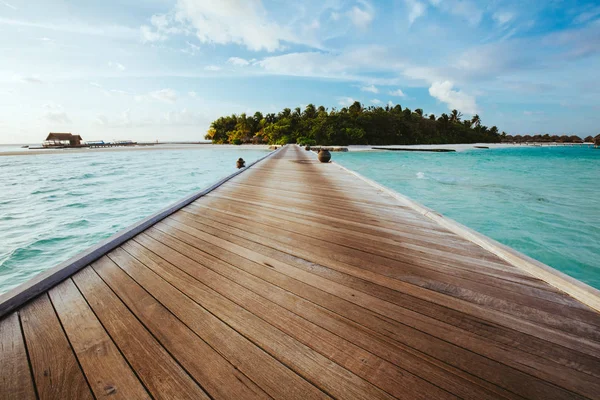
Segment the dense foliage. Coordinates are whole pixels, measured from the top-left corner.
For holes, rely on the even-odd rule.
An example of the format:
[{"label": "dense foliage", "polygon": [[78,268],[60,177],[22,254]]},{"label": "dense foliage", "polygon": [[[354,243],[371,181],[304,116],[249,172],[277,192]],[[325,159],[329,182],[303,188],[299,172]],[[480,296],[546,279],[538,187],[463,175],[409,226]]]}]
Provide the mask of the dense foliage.
[{"label": "dense foliage", "polygon": [[245,114],[221,117],[213,121],[205,138],[216,143],[258,143],[281,144],[291,143],[329,145],[447,144],[452,143],[500,142],[502,138],[496,126],[489,128],[482,125],[478,114],[471,119],[462,120],[462,114],[454,109],[450,115],[444,113],[437,119],[433,114],[426,116],[421,109],[411,110],[397,105],[393,107],[371,107],[365,108],[358,101],[349,107],[329,110],[309,104],[303,111],[299,108],[292,110],[286,108],[277,114],[272,113],[264,115],[257,111],[252,117]]}]

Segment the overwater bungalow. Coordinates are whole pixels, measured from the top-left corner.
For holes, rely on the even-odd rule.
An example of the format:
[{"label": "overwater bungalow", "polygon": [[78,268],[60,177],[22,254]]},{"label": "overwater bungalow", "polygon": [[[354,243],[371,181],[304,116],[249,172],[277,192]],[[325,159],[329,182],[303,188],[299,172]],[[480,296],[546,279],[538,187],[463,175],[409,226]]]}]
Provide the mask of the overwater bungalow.
[{"label": "overwater bungalow", "polygon": [[70,133],[54,133],[50,132],[43,144],[44,147],[77,147],[81,146],[82,139],[80,135],[74,135]]}]

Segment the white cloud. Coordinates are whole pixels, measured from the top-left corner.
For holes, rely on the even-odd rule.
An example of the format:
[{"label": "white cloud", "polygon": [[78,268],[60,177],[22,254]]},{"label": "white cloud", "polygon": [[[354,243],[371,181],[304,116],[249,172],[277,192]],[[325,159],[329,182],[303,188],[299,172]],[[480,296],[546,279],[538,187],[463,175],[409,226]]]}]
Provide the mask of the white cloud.
[{"label": "white cloud", "polygon": [[98,88],[102,88],[102,87],[99,83],[93,82],[89,82],[90,85]]},{"label": "white cloud", "polygon": [[493,14],[493,19],[500,25],[504,25],[511,21],[514,17],[514,14],[510,12],[504,11],[498,11]]},{"label": "white cloud", "polygon": [[430,0],[430,3],[442,11],[464,19],[474,26],[478,25],[481,20],[484,12],[478,7],[477,3],[470,0],[456,0],[432,1]]},{"label": "white cloud", "polygon": [[424,15],[426,11],[426,5],[416,0],[405,0],[406,5],[409,11],[408,16],[409,24],[413,24],[415,20]]},{"label": "white cloud", "polygon": [[379,93],[379,89],[374,85],[367,85],[369,86],[364,86],[359,89],[362,91],[374,93]]},{"label": "white cloud", "polygon": [[0,1],[0,3],[1,3],[7,7],[12,9],[13,10],[18,10],[18,8],[13,5],[3,1]]},{"label": "white cloud", "polygon": [[140,33],[142,42],[146,43],[147,42],[153,42],[162,41],[167,39],[167,36],[163,34],[158,31],[153,31],[150,26],[144,25],[140,27]]},{"label": "white cloud", "polygon": [[357,6],[353,6],[346,14],[355,26],[361,29],[366,29],[370,25],[374,18],[374,11],[372,6],[368,2],[364,1],[360,1],[362,7]]},{"label": "white cloud", "polygon": [[372,102],[370,103],[377,105],[381,104],[382,102],[378,99],[373,99],[369,101]]},{"label": "white cloud", "polygon": [[401,89],[397,89],[389,92],[389,95],[399,97],[405,97],[405,95]]},{"label": "white cloud", "polygon": [[214,65],[209,65],[204,67],[204,70],[209,71],[220,71],[221,69],[221,67]]},{"label": "white cloud", "polygon": [[49,103],[48,104],[44,104],[43,108],[46,110],[43,113],[42,118],[49,122],[54,124],[65,125],[71,124],[71,120],[61,105]]},{"label": "white cloud", "polygon": [[253,51],[273,51],[283,48],[282,42],[302,43],[302,39],[295,36],[287,27],[279,25],[272,20],[263,6],[261,0],[228,0],[212,1],[178,0],[175,8],[177,20],[190,27],[202,43],[212,43],[224,45],[232,43],[242,45]]},{"label": "white cloud", "polygon": [[154,91],[148,95],[152,98],[162,101],[173,103],[177,101],[177,94],[174,90],[170,89],[164,89],[160,90]]},{"label": "white cloud", "polygon": [[108,67],[117,69],[121,71],[125,71],[126,69],[126,67],[122,64],[117,62],[113,62],[111,60],[108,64]]},{"label": "white cloud", "polygon": [[181,48],[181,52],[191,55],[195,55],[200,51],[200,47],[188,41],[186,41],[186,47],[182,49]]},{"label": "white cloud", "polygon": [[227,60],[227,64],[228,63],[235,66],[246,66],[250,64],[251,63],[247,60],[239,57],[231,57]]},{"label": "white cloud", "polygon": [[139,30],[124,26],[113,25],[101,26],[95,26],[84,23],[43,23],[28,21],[5,18],[0,17],[0,25],[17,26],[27,28],[33,28],[53,31],[71,33],[83,35],[98,36],[105,38],[121,38],[125,39],[134,38],[139,35]]},{"label": "white cloud", "polygon": [[20,77],[19,79],[21,82],[35,84],[43,84],[44,82],[39,77],[35,76],[29,76],[27,77]]},{"label": "white cloud", "polygon": [[95,120],[94,119],[95,124],[102,126],[106,126],[109,124],[109,120],[107,116],[103,115],[98,115]]},{"label": "white cloud", "polygon": [[461,91],[453,90],[453,83],[449,81],[438,82],[434,82],[429,89],[429,94],[433,97],[447,104],[450,110],[455,109],[468,114],[473,114],[477,113],[477,108],[475,98]]},{"label": "white cloud", "polygon": [[188,92],[188,94],[189,96],[194,98],[197,97],[197,93],[193,91],[192,91]]},{"label": "white cloud", "polygon": [[340,97],[338,103],[342,106],[347,107],[353,104],[356,100],[350,97]]},{"label": "white cloud", "polygon": [[280,56],[267,57],[254,64],[273,74],[296,76],[316,77],[359,82],[363,82],[369,85],[375,84],[382,85],[398,84],[398,78],[377,78],[372,74],[365,76],[358,73],[365,68],[371,71],[397,71],[401,66],[395,54],[391,54],[384,46],[363,46],[354,48],[350,51],[339,53],[311,52],[293,53],[284,54]]}]

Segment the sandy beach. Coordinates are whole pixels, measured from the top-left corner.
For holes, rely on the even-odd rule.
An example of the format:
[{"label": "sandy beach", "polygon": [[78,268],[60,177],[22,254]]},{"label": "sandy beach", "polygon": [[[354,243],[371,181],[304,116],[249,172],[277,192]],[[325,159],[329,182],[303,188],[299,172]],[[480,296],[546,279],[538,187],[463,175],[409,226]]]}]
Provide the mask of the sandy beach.
[{"label": "sandy beach", "polygon": [[212,146],[219,146],[220,148],[237,149],[269,150],[269,145],[232,145],[228,144],[220,145],[214,145],[210,143],[203,143],[199,144],[161,144],[149,146],[145,145],[141,146],[115,147],[101,148],[85,148],[63,149],[21,149],[19,148],[14,151],[8,151],[0,152],[0,156],[13,156],[34,155],[57,154],[92,153],[101,152],[117,152],[140,151],[181,150],[198,150],[205,149]]}]

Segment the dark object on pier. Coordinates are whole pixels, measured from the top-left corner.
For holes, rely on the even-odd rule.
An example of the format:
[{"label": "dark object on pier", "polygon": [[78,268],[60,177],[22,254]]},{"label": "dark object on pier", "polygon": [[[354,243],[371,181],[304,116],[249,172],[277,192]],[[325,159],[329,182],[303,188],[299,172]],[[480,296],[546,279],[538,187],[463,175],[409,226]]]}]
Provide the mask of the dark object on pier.
[{"label": "dark object on pier", "polygon": [[236,167],[239,169],[244,168],[245,166],[245,160],[244,162],[243,158],[239,158],[236,163]]},{"label": "dark object on pier", "polygon": [[427,152],[456,152],[456,150],[452,149],[426,149],[406,148],[391,148],[373,147],[372,149],[380,150],[397,151],[406,151]]},{"label": "dark object on pier", "polygon": [[323,163],[328,163],[331,159],[331,152],[330,154],[329,150],[323,149],[321,149],[318,154],[318,160]]},{"label": "dark object on pier", "polygon": [[305,145],[305,150],[308,151],[312,150],[311,149],[311,147],[307,145],[306,147]]}]

